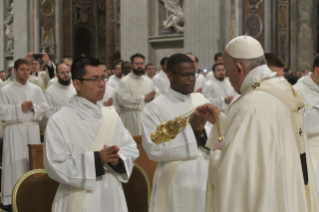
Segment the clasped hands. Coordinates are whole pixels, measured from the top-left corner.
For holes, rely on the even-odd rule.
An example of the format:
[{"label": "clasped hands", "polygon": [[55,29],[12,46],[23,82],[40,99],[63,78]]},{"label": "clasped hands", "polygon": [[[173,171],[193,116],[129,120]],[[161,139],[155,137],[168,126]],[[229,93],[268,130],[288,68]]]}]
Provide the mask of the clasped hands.
[{"label": "clasped hands", "polygon": [[119,156],[120,157],[118,153],[120,149],[119,147],[115,145],[113,146],[109,146],[105,145],[103,149],[100,152],[100,156],[102,164],[104,165],[108,163],[109,163],[114,166],[118,164],[119,160]]},{"label": "clasped hands", "polygon": [[[215,112],[217,109],[218,113],[219,116],[220,112],[220,111],[218,107],[212,104],[208,103],[205,104],[200,106],[199,105],[196,109],[196,112],[194,116],[192,117],[190,121],[189,121],[195,132],[196,133],[200,135],[206,123],[206,121],[208,121],[212,124],[215,124],[216,122]],[[221,150],[221,143],[218,142],[215,146],[214,151],[218,149]]]}]

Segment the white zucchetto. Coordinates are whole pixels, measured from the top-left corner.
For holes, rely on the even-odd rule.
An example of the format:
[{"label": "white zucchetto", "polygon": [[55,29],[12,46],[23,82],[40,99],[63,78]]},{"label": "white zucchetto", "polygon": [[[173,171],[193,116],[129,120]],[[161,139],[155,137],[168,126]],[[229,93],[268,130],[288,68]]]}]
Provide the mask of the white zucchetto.
[{"label": "white zucchetto", "polygon": [[253,59],[258,58],[264,55],[264,52],[262,47],[260,43],[255,39],[249,36],[245,35],[243,36],[239,36],[231,40],[226,46],[225,50],[228,54],[230,56],[237,59]]}]

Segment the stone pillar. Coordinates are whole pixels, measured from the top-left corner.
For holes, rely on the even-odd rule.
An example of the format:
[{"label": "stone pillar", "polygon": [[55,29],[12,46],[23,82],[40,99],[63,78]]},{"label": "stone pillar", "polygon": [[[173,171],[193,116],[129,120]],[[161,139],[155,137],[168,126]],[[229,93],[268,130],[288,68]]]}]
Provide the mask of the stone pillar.
[{"label": "stone pillar", "polygon": [[4,65],[5,57],[4,53],[5,51],[5,42],[4,38],[5,28],[3,23],[4,21],[5,9],[4,0],[0,0],[0,70],[4,70],[5,68],[5,63]]},{"label": "stone pillar", "polygon": [[301,70],[308,69],[312,70],[312,65],[314,57],[315,48],[314,43],[314,35],[313,31],[314,25],[313,20],[314,14],[313,9],[314,3],[313,5],[313,0],[305,0],[301,1],[297,1],[298,9],[298,24],[297,47],[297,70]]},{"label": "stone pillar", "polygon": [[136,1],[128,0],[121,0],[120,30],[121,32],[121,58],[125,60],[129,60],[131,55],[136,54],[134,53],[139,53],[143,54],[146,58],[146,63],[148,60],[148,15],[147,17],[148,11],[148,0],[140,0]]},{"label": "stone pillar", "polygon": [[25,57],[30,49],[30,44],[32,39],[31,36],[31,26],[32,26],[30,18],[30,2],[25,0],[14,0],[14,4],[13,15],[14,19],[13,23],[14,41],[14,60],[16,60],[20,58],[25,58]]},{"label": "stone pillar", "polygon": [[56,58],[55,62],[58,63],[61,59],[62,57],[61,52],[62,54],[62,41],[61,37],[62,33],[62,25],[61,27],[62,21],[61,22],[62,16],[62,0],[56,0],[55,5],[55,32],[56,54]]},{"label": "stone pillar", "polygon": [[114,22],[115,24],[114,9],[114,2],[115,1],[111,0],[112,1],[106,0],[106,63],[108,67],[108,68],[112,68],[113,64],[113,56],[115,49],[115,27]]},{"label": "stone pillar", "polygon": [[220,36],[221,29],[220,24],[220,0],[214,0],[216,1],[208,0],[195,1],[193,0],[185,0],[184,6],[185,4],[184,12],[185,16],[184,39],[184,53],[191,52],[199,58],[199,69],[207,69],[208,72],[214,63],[214,54],[222,51]]}]

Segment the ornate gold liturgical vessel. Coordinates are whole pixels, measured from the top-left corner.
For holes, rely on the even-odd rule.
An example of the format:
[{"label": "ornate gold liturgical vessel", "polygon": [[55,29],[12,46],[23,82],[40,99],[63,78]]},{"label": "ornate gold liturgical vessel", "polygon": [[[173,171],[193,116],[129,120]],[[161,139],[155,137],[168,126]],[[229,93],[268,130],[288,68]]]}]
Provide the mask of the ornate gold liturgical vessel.
[{"label": "ornate gold liturgical vessel", "polygon": [[[194,109],[180,116],[179,116],[172,120],[165,122],[162,123],[157,127],[156,131],[151,134],[151,138],[155,144],[160,144],[163,142],[168,142],[173,139],[176,138],[177,134],[181,132],[181,128],[184,129],[187,125],[193,116],[196,112],[196,109]],[[221,134],[220,130],[219,117],[219,111],[216,107],[212,107],[214,108],[214,117],[216,117],[216,122],[219,139],[218,137],[218,142],[222,142],[224,138]]]}]

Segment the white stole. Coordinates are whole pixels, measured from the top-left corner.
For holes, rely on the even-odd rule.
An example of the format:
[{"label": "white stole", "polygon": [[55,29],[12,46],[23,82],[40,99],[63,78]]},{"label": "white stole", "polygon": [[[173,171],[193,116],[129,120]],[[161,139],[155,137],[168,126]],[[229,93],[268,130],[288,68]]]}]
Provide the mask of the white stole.
[{"label": "white stole", "polygon": [[[104,107],[102,108],[103,118],[99,130],[94,143],[93,144],[90,151],[94,152],[95,151],[99,151],[104,148],[104,144],[110,146],[112,143],[113,138],[116,131],[117,123],[119,118],[117,114],[113,109]],[[70,212],[78,212],[82,211],[86,196],[87,190],[71,186],[70,191],[68,198],[68,202],[67,211]],[[51,211],[55,211],[54,209]],[[111,124],[108,123],[113,123]]]}]

